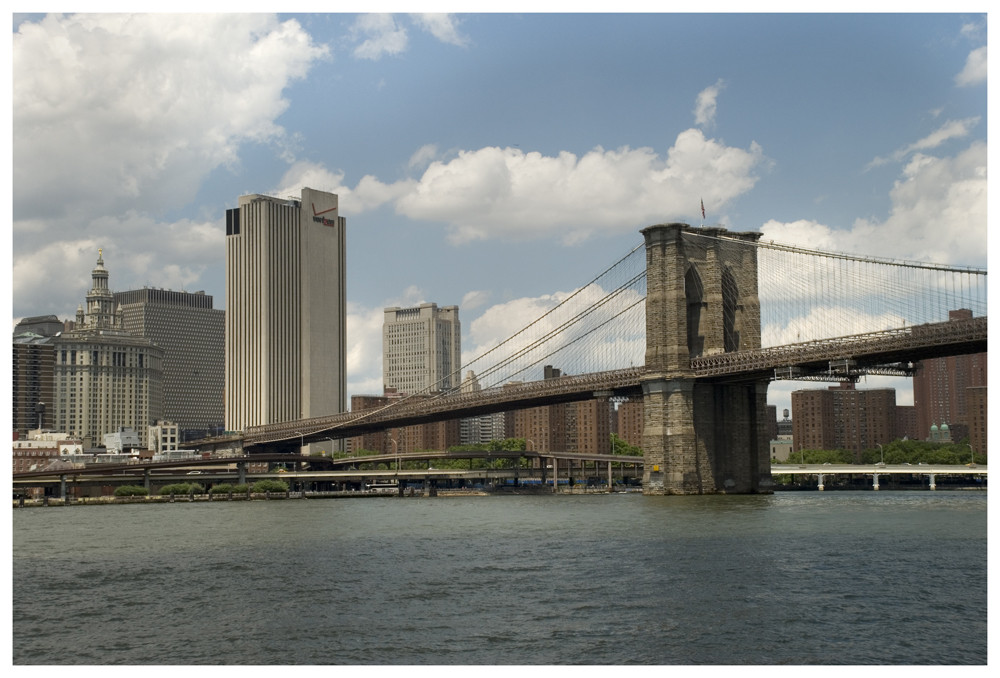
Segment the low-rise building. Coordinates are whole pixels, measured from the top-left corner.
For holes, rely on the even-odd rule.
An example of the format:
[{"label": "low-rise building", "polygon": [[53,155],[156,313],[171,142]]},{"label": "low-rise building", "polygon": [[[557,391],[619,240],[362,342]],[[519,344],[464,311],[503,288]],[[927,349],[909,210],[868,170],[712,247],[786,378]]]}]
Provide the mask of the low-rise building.
[{"label": "low-rise building", "polygon": [[147,437],[146,448],[156,454],[167,452],[179,449],[179,426],[174,423],[162,420],[158,420],[155,424],[148,427],[148,433]]},{"label": "low-rise building", "polygon": [[138,450],[144,448],[145,442],[137,431],[130,427],[121,427],[113,433],[108,433],[103,436],[103,442],[108,454],[119,454],[127,451]]},{"label": "low-rise building", "polygon": [[770,441],[770,457],[773,461],[782,462],[788,461],[792,457],[793,447],[792,436],[781,436]]}]

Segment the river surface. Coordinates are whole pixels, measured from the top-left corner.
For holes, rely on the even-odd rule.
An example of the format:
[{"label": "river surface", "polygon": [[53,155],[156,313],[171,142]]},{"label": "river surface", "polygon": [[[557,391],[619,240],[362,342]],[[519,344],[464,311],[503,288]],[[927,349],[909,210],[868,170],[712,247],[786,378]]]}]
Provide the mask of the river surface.
[{"label": "river surface", "polygon": [[987,492],[870,492],[780,493],[768,496],[647,497],[634,495],[372,498],[52,507],[13,510],[13,660],[15,664],[345,664],[349,665],[562,664],[985,664],[987,660]]}]

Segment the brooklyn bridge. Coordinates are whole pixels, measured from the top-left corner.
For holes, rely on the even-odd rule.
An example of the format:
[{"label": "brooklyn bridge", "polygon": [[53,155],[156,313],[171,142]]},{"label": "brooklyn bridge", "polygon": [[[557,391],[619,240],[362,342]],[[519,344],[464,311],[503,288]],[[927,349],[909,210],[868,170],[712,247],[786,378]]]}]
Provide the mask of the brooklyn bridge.
[{"label": "brooklyn bridge", "polygon": [[[595,398],[629,398],[643,400],[643,491],[648,494],[769,493],[771,486],[766,396],[769,383],[781,379],[854,381],[867,374],[911,376],[921,359],[987,351],[987,270],[819,251],[764,241],[760,232],[740,232],[670,223],[643,228],[643,242],[524,328],[461,367],[475,372],[482,390],[470,393],[433,390],[404,397],[383,408],[253,427],[243,433],[246,452],[298,452],[305,443],[351,437],[375,430]],[[540,380],[542,365],[558,364],[564,376]]]}]

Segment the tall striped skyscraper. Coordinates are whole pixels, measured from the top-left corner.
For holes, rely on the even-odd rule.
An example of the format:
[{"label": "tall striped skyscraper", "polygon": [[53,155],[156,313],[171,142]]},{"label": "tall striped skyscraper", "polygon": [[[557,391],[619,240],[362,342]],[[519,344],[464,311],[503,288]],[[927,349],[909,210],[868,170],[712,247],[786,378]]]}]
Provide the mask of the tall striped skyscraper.
[{"label": "tall striped skyscraper", "polygon": [[226,211],[226,329],[225,426],[235,432],[253,426],[338,413],[346,410],[346,368],[345,219],[338,215],[338,195],[303,187],[300,198],[281,199],[259,194],[240,196],[237,208]]}]

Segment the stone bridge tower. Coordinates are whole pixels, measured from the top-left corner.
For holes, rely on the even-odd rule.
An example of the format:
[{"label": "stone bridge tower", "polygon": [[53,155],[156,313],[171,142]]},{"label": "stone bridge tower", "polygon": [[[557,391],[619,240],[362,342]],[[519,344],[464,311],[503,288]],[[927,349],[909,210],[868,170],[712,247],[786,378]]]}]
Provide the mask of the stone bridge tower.
[{"label": "stone bridge tower", "polygon": [[723,382],[695,379],[691,358],[760,347],[760,316],[757,292],[757,232],[731,232],[721,228],[694,228],[682,223],[654,225],[643,229],[647,254],[646,366],[650,373],[644,384],[644,494],[768,493],[771,489],[766,397],[767,382]]}]

